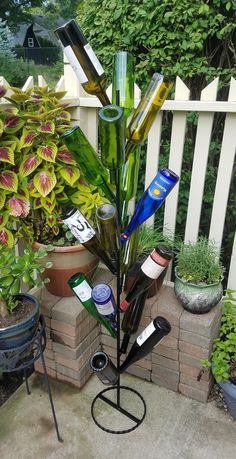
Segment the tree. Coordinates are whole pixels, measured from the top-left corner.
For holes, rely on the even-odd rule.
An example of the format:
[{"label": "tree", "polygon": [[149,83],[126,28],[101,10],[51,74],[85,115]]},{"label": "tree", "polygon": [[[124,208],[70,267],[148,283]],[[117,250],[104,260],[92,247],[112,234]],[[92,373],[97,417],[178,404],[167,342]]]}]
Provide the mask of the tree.
[{"label": "tree", "polygon": [[0,19],[5,20],[12,31],[16,31],[19,27],[19,23],[29,22],[33,19],[29,9],[33,7],[40,7],[44,4],[44,0],[0,0]]},{"label": "tree", "polygon": [[13,45],[14,47],[13,40],[13,36],[8,27],[5,20],[4,22],[0,17],[0,55],[4,55],[4,58],[12,59],[16,56],[12,50]]}]

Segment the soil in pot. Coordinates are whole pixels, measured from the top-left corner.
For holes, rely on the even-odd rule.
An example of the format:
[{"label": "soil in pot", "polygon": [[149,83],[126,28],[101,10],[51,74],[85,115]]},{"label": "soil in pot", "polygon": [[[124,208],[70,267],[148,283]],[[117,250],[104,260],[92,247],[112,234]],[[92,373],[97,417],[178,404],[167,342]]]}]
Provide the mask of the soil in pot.
[{"label": "soil in pot", "polygon": [[14,325],[22,321],[32,314],[35,309],[35,305],[29,300],[25,298],[24,299],[19,301],[17,306],[11,314],[5,317],[0,317],[0,329],[5,328],[9,326]]}]

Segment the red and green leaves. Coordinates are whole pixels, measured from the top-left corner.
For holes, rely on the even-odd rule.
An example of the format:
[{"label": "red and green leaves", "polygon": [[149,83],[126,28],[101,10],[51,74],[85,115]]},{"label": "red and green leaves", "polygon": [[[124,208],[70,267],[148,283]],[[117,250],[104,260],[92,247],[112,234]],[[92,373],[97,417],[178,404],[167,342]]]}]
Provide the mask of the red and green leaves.
[{"label": "red and green leaves", "polygon": [[58,149],[57,158],[59,160],[63,162],[63,163],[70,164],[76,164],[75,160],[74,160],[73,156],[69,150],[65,147],[63,146]]},{"label": "red and green leaves", "polygon": [[54,134],[55,130],[55,126],[54,122],[50,121],[48,121],[44,123],[40,125],[40,126],[37,130],[42,133],[49,134]]},{"label": "red and green leaves", "polygon": [[12,248],[14,244],[14,239],[13,235],[10,231],[5,228],[1,229],[3,230],[0,230],[0,244],[5,245],[6,245],[10,248]]},{"label": "red and green leaves", "polygon": [[22,135],[20,139],[20,148],[22,148],[29,147],[33,145],[35,139],[37,138],[38,134],[32,130],[30,130],[24,129]]},{"label": "red and green leaves", "polygon": [[4,132],[10,134],[14,133],[18,131],[24,126],[25,122],[19,116],[15,115],[12,115],[8,117],[7,118],[5,121],[4,128]]},{"label": "red and green leaves", "polygon": [[69,166],[62,167],[59,171],[64,180],[70,185],[73,186],[80,176],[80,172],[78,168],[73,167]]},{"label": "red and green leaves", "polygon": [[38,155],[43,159],[49,162],[53,162],[54,164],[57,154],[57,148],[56,144],[52,142],[49,142],[45,145],[41,145],[43,146],[38,147],[37,152]]},{"label": "red and green leaves", "polygon": [[0,209],[2,209],[5,203],[5,198],[6,196],[5,191],[1,190],[0,191]]},{"label": "red and green leaves", "polygon": [[16,192],[18,187],[18,179],[17,175],[13,171],[7,170],[6,171],[2,171],[0,174],[0,188],[5,190],[10,191]]},{"label": "red and green leaves", "polygon": [[52,191],[55,186],[57,182],[56,177],[53,171],[45,170],[46,171],[41,171],[37,173],[34,177],[33,182],[36,189],[40,194],[41,196],[45,197]]},{"label": "red and green leaves", "polygon": [[14,150],[8,145],[3,145],[1,146],[0,147],[0,161],[9,163],[14,165]]},{"label": "red and green leaves", "polygon": [[22,176],[25,177],[32,173],[41,163],[43,159],[35,155],[28,155],[23,161],[20,166],[19,171]]},{"label": "red and green leaves", "polygon": [[17,195],[12,197],[7,201],[7,205],[10,211],[9,214],[10,215],[14,217],[25,217],[29,214],[30,208],[30,204],[29,200],[23,198],[19,195]]}]

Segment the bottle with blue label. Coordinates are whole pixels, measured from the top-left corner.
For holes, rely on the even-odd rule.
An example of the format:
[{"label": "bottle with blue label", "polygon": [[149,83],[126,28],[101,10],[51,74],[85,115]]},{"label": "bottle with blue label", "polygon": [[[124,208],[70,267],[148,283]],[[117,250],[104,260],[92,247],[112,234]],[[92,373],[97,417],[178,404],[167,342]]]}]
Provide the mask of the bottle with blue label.
[{"label": "bottle with blue label", "polygon": [[91,295],[93,301],[100,315],[109,320],[114,330],[117,330],[117,322],[116,320],[117,308],[116,304],[111,287],[104,283],[100,283],[95,286],[92,290]]},{"label": "bottle with blue label", "polygon": [[167,168],[162,168],[157,174],[138,202],[135,209],[134,214],[127,228],[121,236],[121,242],[124,243],[128,240],[133,231],[137,228],[157,211],[164,201],[170,192],[176,184],[178,182],[179,178],[174,172]]}]

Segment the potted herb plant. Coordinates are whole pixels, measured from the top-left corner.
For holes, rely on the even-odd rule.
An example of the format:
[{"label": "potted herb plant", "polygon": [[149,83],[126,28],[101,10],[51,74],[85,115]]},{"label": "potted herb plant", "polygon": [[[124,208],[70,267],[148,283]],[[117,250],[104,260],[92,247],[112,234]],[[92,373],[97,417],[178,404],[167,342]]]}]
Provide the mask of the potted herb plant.
[{"label": "potted herb plant", "polygon": [[219,302],[222,296],[223,292],[222,282],[224,269],[221,263],[220,258],[219,250],[215,243],[210,241],[205,237],[200,237],[196,242],[180,243],[176,255],[175,281],[174,285],[175,293],[184,308],[190,312],[199,314],[207,312]]},{"label": "potted herb plant", "polygon": [[[45,283],[41,280],[36,279],[36,275],[43,272],[45,269],[42,264],[42,260],[48,252],[44,249],[34,251],[30,246],[24,249],[23,255],[15,255],[15,247],[10,248],[6,245],[0,245],[0,264],[1,268],[0,273],[0,349],[3,350],[11,349],[22,345],[32,338],[37,326],[40,313],[38,298],[30,293],[21,293],[22,288],[22,284],[30,289],[35,288],[42,288]],[[51,263],[46,266],[50,267]]]},{"label": "potted herb plant", "polygon": [[[53,259],[53,270],[47,274],[51,279],[49,286],[50,292],[60,296],[72,295],[71,290],[67,284],[67,279],[80,270],[92,273],[98,262],[97,258],[85,248],[79,244],[70,244],[60,218],[62,206],[71,203],[81,207],[87,218],[91,217],[96,206],[102,203],[103,199],[97,191],[96,187],[86,184],[80,171],[72,155],[65,146],[61,136],[71,125],[69,112],[61,100],[66,92],[56,92],[46,87],[37,87],[24,91],[17,88],[11,88],[11,96],[6,98],[5,89],[1,86],[0,93],[8,102],[0,110],[0,243],[13,246],[15,237],[23,237],[29,241],[34,242],[36,248],[53,242],[55,249],[50,255]],[[55,279],[59,272],[61,278]],[[58,245],[59,240],[63,246]],[[66,272],[61,268],[70,270]]]},{"label": "potted herb plant", "polygon": [[213,350],[211,354],[210,360],[202,360],[201,362],[204,368],[212,368],[213,375],[223,391],[229,411],[235,420],[236,418],[236,304],[235,291],[231,290],[226,290],[226,295],[223,300],[223,310],[219,332],[219,337],[214,340]]}]

